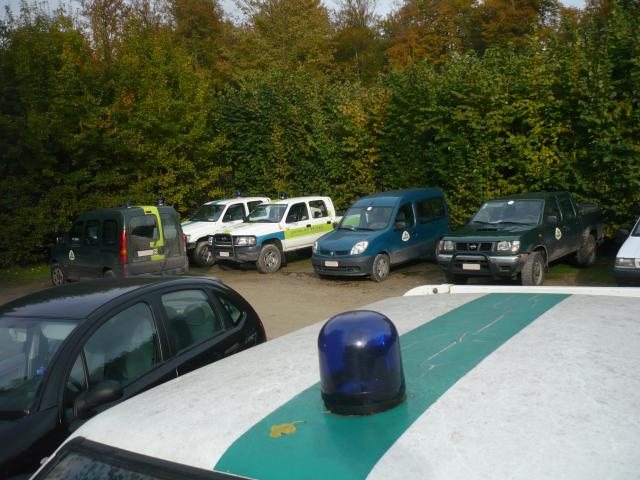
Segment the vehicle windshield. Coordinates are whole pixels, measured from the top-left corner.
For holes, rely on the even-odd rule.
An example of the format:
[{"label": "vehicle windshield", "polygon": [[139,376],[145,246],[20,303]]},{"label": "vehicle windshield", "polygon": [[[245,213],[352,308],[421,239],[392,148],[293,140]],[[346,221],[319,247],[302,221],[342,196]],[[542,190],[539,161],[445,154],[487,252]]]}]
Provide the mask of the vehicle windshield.
[{"label": "vehicle windshield", "polygon": [[359,230],[370,230],[372,231],[385,229],[389,223],[393,212],[393,207],[366,206],[354,207],[349,208],[343,217],[339,225],[338,229]]},{"label": "vehicle windshield", "polygon": [[0,419],[8,419],[17,418],[29,414],[32,407],[42,380],[56,351],[75,327],[77,323],[51,320],[30,319],[13,317],[0,317]]},{"label": "vehicle windshield", "polygon": [[543,209],[543,204],[542,200],[494,200],[484,203],[474,217],[472,218],[471,223],[488,224],[494,225],[499,224],[524,225],[536,225],[539,223]]},{"label": "vehicle windshield", "polygon": [[213,222],[217,221],[224,210],[225,205],[220,204],[207,204],[200,206],[190,219],[192,221],[200,221]]},{"label": "vehicle windshield", "polygon": [[287,209],[287,204],[260,204],[253,209],[249,215],[248,220],[249,223],[279,223],[282,219]]}]

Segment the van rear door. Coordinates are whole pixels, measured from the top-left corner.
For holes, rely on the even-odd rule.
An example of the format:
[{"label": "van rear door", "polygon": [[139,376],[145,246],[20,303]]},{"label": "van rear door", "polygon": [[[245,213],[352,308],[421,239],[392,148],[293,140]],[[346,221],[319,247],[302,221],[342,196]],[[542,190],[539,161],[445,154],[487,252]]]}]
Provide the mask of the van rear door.
[{"label": "van rear door", "polygon": [[148,207],[144,207],[136,208],[136,213],[129,217],[127,235],[129,270],[132,275],[147,273],[158,273],[162,271],[165,264],[164,241],[160,225],[160,219],[157,207]]},{"label": "van rear door", "polygon": [[164,244],[165,261],[164,270],[171,270],[180,269],[185,267],[185,258],[183,254],[181,237],[182,235],[182,230],[175,211],[172,208],[171,210],[161,211],[160,214]]}]

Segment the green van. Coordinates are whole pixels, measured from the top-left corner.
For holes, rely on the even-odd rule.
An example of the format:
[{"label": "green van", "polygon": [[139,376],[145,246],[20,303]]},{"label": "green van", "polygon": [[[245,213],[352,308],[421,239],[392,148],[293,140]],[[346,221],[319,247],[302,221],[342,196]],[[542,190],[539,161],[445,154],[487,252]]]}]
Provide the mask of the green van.
[{"label": "green van", "polygon": [[177,213],[171,206],[139,206],[93,210],[79,216],[74,222],[68,234],[58,239],[51,252],[51,280],[54,285],[60,285],[66,282],[105,277],[127,277],[142,274],[179,274],[188,271],[188,263],[185,240]]}]

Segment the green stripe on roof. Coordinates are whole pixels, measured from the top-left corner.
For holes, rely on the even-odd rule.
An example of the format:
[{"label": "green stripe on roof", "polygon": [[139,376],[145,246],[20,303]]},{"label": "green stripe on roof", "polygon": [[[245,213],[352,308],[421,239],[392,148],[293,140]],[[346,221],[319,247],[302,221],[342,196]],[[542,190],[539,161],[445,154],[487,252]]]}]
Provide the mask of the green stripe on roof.
[{"label": "green stripe on roof", "polygon": [[[568,296],[552,294],[490,294],[461,306],[401,336],[401,347],[407,391],[407,400],[396,408],[371,416],[340,416],[329,413],[324,407],[320,393],[320,385],[316,384],[297,395],[257,423],[233,443],[213,468],[218,471],[259,479],[328,479],[333,480],[365,478],[382,456],[413,422],[454,384],[511,337]],[[269,435],[271,426],[295,422],[296,432],[273,439]]]}]

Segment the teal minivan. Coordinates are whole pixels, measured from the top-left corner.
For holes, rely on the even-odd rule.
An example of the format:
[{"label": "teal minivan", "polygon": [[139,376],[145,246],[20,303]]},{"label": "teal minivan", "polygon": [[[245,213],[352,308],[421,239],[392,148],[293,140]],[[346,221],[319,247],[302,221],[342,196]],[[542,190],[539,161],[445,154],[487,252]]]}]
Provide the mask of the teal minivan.
[{"label": "teal minivan", "polygon": [[424,256],[434,254],[438,240],[449,231],[449,221],[448,210],[443,192],[436,188],[415,188],[377,193],[360,199],[350,206],[335,229],[322,237],[314,244],[312,260],[315,272],[322,276],[368,276],[376,282],[384,281],[389,275],[391,266]]}]

